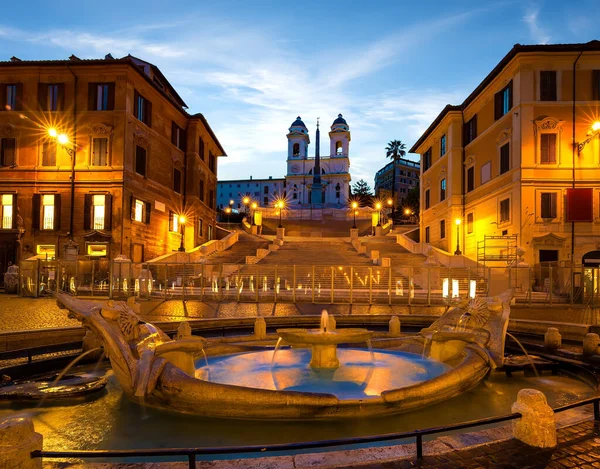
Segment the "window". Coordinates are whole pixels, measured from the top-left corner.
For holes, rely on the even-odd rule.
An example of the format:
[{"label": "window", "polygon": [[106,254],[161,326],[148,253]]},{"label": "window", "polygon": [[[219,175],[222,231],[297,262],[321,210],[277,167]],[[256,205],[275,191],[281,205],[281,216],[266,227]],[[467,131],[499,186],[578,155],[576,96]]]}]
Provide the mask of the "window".
[{"label": "window", "polygon": [[[200,237],[203,237],[203,218],[202,220],[199,216],[198,219],[198,233]],[[239,205],[238,203],[238,207],[239,209]]]},{"label": "window", "polygon": [[0,111],[22,110],[22,84],[18,83],[19,84],[12,84],[0,85],[0,94],[1,92],[0,101],[1,107]]},{"label": "window", "polygon": [[134,116],[139,120],[151,128],[152,107],[152,103],[145,98],[136,91],[134,93]]},{"label": "window", "polygon": [[440,143],[440,156],[444,156],[446,153],[446,136],[445,134],[441,136]]},{"label": "window", "polygon": [[540,101],[557,101],[557,92],[556,71],[540,71]]},{"label": "window", "polygon": [[169,214],[169,231],[177,233],[179,232],[180,223],[179,222],[179,215],[175,214],[174,212],[170,211]]},{"label": "window", "polygon": [[469,213],[468,215],[467,213],[467,234],[469,234],[473,233],[474,216],[473,213]]},{"label": "window", "polygon": [[108,243],[87,243],[86,246],[86,255],[94,257],[106,257],[108,253]]},{"label": "window", "polygon": [[44,194],[41,199],[42,201],[42,230],[51,230],[55,229],[56,214],[55,213],[55,194]]},{"label": "window", "polygon": [[491,178],[491,162],[488,162],[481,166],[481,183],[482,185],[488,182]]},{"label": "window", "polygon": [[16,160],[16,138],[2,138],[0,141],[0,166],[10,166],[15,164]]},{"label": "window", "polygon": [[503,174],[507,172],[510,168],[510,157],[509,144],[507,143],[500,148],[500,174]]},{"label": "window", "polygon": [[204,142],[202,138],[203,137],[199,137],[199,148],[198,152],[201,159],[203,162],[205,159],[205,155]]},{"label": "window", "polygon": [[204,202],[204,196],[205,192],[204,187],[204,180],[201,179],[199,182],[199,200],[203,202]]},{"label": "window", "polygon": [[106,166],[108,163],[108,138],[92,138],[92,160],[91,162],[93,166]]},{"label": "window", "polygon": [[134,216],[133,218],[135,221],[142,222],[143,218],[143,214],[144,204],[143,202],[137,199],[135,199],[134,208]]},{"label": "window", "polygon": [[300,155],[300,147],[299,143],[294,143],[293,146],[293,156],[297,157],[298,156]]},{"label": "window", "polygon": [[213,152],[209,152],[209,168],[214,174],[216,171],[216,161],[215,156],[211,153]]},{"label": "window", "polygon": [[431,148],[429,148],[423,155],[423,172],[427,171],[431,166]]},{"label": "window", "polygon": [[557,217],[557,193],[541,193],[541,217],[547,219],[553,219]]},{"label": "window", "polygon": [[135,221],[147,224],[151,223],[150,222],[151,208],[151,203],[145,202],[132,196],[131,199],[131,219]]},{"label": "window", "polygon": [[445,224],[445,220],[441,220],[440,223],[440,239],[444,239],[446,235]]},{"label": "window", "polygon": [[508,113],[512,107],[512,79],[507,86],[497,93],[495,95],[495,107],[494,105],[495,120],[499,119]]},{"label": "window", "polygon": [[593,70],[592,73],[592,99],[595,100],[600,100],[600,70]]},{"label": "window", "polygon": [[429,209],[430,207],[430,191],[428,188],[425,192],[425,209]]},{"label": "window", "polygon": [[146,175],[146,167],[147,153],[145,148],[136,145],[135,171],[135,172],[145,177]]},{"label": "window", "polygon": [[172,138],[171,140],[173,145],[174,145],[181,150],[184,151],[186,150],[185,139],[185,130],[181,128],[174,122],[172,122]]},{"label": "window", "polygon": [[38,86],[38,103],[41,110],[48,111],[60,111],[64,110],[64,84],[54,84],[40,83]]},{"label": "window", "polygon": [[341,141],[336,141],[335,148],[336,146],[336,155],[338,156],[342,155],[343,150],[343,146]]},{"label": "window", "polygon": [[215,207],[215,203],[214,190],[210,189],[212,190],[209,190],[209,199],[208,203],[210,208],[214,208]]},{"label": "window", "polygon": [[207,232],[207,237],[209,241],[213,239],[213,227],[212,225],[208,225]]},{"label": "window", "polygon": [[42,149],[42,166],[56,166],[56,150],[57,144],[52,141],[44,141]]},{"label": "window", "polygon": [[477,134],[477,115],[474,115],[469,121],[464,124],[464,144],[465,146],[471,142],[476,138]]},{"label": "window", "polygon": [[540,147],[541,155],[540,162],[544,164],[552,164],[556,163],[556,142],[557,134],[544,134],[546,133],[540,135]]},{"label": "window", "polygon": [[88,86],[88,109],[92,111],[97,111],[114,110],[114,105],[115,83],[90,83]]},{"label": "window", "polygon": [[474,189],[474,166],[471,166],[471,167],[467,169],[467,192],[473,191]]},{"label": "window", "polygon": [[440,181],[440,201],[444,201],[446,197],[446,180],[445,178]]},{"label": "window", "polygon": [[84,220],[84,229],[91,230],[111,230],[112,212],[112,196],[109,194],[86,194],[85,197]]},{"label": "window", "polygon": [[173,188],[174,192],[181,194],[181,172],[180,170],[175,168],[173,172]]},{"label": "window", "polygon": [[270,187],[266,186],[264,188],[264,194],[268,194],[269,192],[269,188]]},{"label": "window", "polygon": [[16,229],[16,194],[2,194],[1,198],[2,206],[2,229]]},{"label": "window", "polygon": [[268,207],[269,201],[268,197],[266,195],[263,200],[263,206]]},{"label": "window", "polygon": [[501,223],[510,221],[510,199],[506,198],[508,199],[501,200],[500,203],[500,218],[499,222]]},{"label": "window", "polygon": [[429,243],[430,241],[430,228],[428,225],[425,229],[425,243]]}]

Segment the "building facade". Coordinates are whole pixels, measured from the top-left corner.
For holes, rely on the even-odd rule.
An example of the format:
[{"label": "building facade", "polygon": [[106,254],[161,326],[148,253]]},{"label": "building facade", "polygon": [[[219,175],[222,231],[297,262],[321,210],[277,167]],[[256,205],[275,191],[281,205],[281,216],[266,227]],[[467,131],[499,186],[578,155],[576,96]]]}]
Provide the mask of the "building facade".
[{"label": "building facade", "polygon": [[409,191],[417,186],[419,182],[420,172],[420,163],[417,161],[413,161],[403,158],[399,158],[395,163],[391,162],[387,164],[376,173],[374,183],[374,188],[375,196],[380,199],[386,199],[392,196],[392,188],[394,181],[394,176],[393,172],[395,169],[396,175],[395,174],[394,206],[401,207]]},{"label": "building facade", "polygon": [[[349,199],[351,177],[349,171],[350,164],[349,157],[349,148],[351,137],[349,126],[340,113],[330,126],[330,156],[319,156],[319,164],[321,171],[320,191],[322,189],[322,198],[318,203],[330,207],[346,207]],[[315,157],[309,157],[309,149],[310,139],[308,129],[299,116],[292,124],[287,135],[288,143],[287,172],[286,177],[288,206],[291,207],[312,204],[312,193],[311,189],[315,179],[313,175],[318,149],[315,150]]]},{"label": "building facade", "polygon": [[81,60],[74,56],[67,60],[43,61],[22,61],[16,58],[0,63],[0,188],[2,210],[0,272],[5,272],[7,263],[38,256],[45,258],[112,258],[122,255],[135,261],[143,261],[179,249],[185,215],[185,247],[189,249],[212,238],[215,224],[217,161],[225,152],[202,114],[188,114],[185,104],[157,67],[132,56],[116,59],[109,55],[103,60]]},{"label": "building facade", "polygon": [[225,180],[217,182],[217,207],[221,210],[227,207],[231,207],[234,210],[242,212],[245,210],[243,199],[247,196],[253,201],[257,202],[261,207],[268,207],[272,206],[274,201],[287,196],[286,185],[286,180],[283,178],[274,178],[270,177],[266,179],[253,179],[251,175],[250,179],[244,180]]},{"label": "building facade", "polygon": [[560,265],[580,264],[584,255],[598,248],[600,241],[600,144],[598,136],[600,116],[600,41],[593,41],[588,44],[515,46],[460,106],[447,105],[410,151],[421,154],[421,241],[451,252],[458,250],[473,259],[507,255],[500,249],[494,253],[485,253],[485,241],[493,236],[524,248],[526,262],[532,265],[553,261]]}]

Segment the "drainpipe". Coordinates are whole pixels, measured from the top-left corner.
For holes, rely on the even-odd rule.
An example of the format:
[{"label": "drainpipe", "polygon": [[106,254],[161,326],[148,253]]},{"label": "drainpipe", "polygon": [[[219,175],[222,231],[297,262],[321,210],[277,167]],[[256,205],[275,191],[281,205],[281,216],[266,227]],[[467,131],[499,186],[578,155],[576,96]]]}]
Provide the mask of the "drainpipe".
[{"label": "drainpipe", "polygon": [[74,91],[73,114],[73,149],[71,169],[71,176],[70,199],[71,203],[70,208],[69,231],[70,239],[73,240],[74,236],[74,219],[75,197],[75,169],[77,149],[77,93],[78,77],[73,72],[69,66],[68,69],[74,77]]},{"label": "drainpipe", "polygon": [[466,216],[466,194],[465,167],[466,155],[464,137],[464,109],[461,109],[461,120],[462,124],[461,129],[461,155],[462,159],[461,166],[461,181],[462,203],[462,219],[463,227],[462,231],[463,245],[463,255],[467,256],[466,255],[466,237],[465,235],[467,227]]},{"label": "drainpipe", "polygon": [[[575,169],[576,155],[575,157],[576,148],[575,139],[576,117],[576,67],[577,63],[584,51],[584,49],[582,49],[573,64],[573,84],[572,95],[573,99],[572,112],[572,189],[575,189],[575,178],[576,176]],[[575,222],[571,221],[571,265],[574,265],[575,237]]]}]

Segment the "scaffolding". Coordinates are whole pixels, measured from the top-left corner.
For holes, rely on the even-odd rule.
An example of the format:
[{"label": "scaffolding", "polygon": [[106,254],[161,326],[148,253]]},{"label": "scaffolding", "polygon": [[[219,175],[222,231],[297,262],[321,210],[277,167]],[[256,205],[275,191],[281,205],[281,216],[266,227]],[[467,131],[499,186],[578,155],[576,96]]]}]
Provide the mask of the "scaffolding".
[{"label": "scaffolding", "polygon": [[[482,241],[478,241],[477,246],[477,260],[483,276],[486,271],[486,267],[494,267],[499,263],[504,263],[508,266],[517,265],[517,250],[518,246],[517,241],[517,234],[513,235],[493,236],[486,235]],[[488,263],[493,263],[493,265],[489,266]]]}]

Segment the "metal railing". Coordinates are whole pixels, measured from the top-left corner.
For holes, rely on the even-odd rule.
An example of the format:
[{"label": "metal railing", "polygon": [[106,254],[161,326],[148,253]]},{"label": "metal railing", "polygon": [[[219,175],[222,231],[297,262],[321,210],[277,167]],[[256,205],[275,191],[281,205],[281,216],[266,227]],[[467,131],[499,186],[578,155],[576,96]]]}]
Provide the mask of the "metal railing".
[{"label": "metal railing", "polygon": [[386,304],[427,305],[448,303],[454,298],[495,293],[511,288],[515,291],[516,302],[525,305],[580,305],[595,308],[600,307],[600,270],[596,268],[547,266],[486,268],[483,274],[477,268],[416,265],[386,267],[363,265],[284,265],[254,264],[222,264],[167,262],[134,263],[97,259],[70,261],[37,259],[20,263],[21,295],[36,297],[51,291],[68,291],[75,295],[123,298],[134,296],[153,298],[211,301],[365,304]]},{"label": "metal railing", "polygon": [[[415,438],[417,459],[423,459],[423,437],[431,435],[509,421],[520,418],[521,413],[512,413],[499,416],[483,418],[460,423],[417,430],[364,437],[357,437],[332,440],[264,445],[208,447],[131,450],[92,450],[70,451],[52,451],[36,450],[31,453],[31,458],[119,458],[150,457],[155,458],[179,456],[186,456],[190,469],[196,468],[196,456],[227,454],[261,453],[262,454],[280,451],[294,451],[350,445],[364,444]],[[592,404],[594,411],[594,425],[600,425],[600,397],[592,397],[555,408],[553,412],[557,413],[586,405]]]}]

